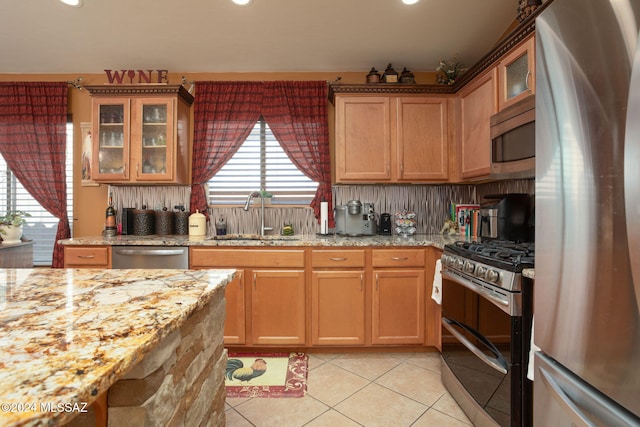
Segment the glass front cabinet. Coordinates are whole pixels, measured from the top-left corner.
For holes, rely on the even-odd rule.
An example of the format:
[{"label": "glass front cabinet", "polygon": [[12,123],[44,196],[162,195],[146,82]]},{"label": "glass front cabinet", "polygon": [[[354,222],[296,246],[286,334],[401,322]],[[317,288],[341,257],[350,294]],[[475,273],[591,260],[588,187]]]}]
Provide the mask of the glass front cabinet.
[{"label": "glass front cabinet", "polygon": [[533,35],[532,35],[505,55],[498,64],[499,84],[499,101],[498,106],[500,111],[528,96],[535,93],[535,40]]},{"label": "glass front cabinet", "polygon": [[127,184],[163,183],[168,184],[189,184],[191,179],[190,132],[190,108],[194,98],[182,86],[158,85],[140,86],[106,85],[85,87],[92,95],[92,123],[93,155],[91,179],[97,182]]}]

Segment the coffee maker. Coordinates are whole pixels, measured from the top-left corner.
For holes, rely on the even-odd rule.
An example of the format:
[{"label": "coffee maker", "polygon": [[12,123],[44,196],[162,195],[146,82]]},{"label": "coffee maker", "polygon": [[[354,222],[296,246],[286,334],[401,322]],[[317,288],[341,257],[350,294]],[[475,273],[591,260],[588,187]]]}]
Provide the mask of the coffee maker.
[{"label": "coffee maker", "polygon": [[484,199],[493,200],[492,204],[481,207],[480,212],[479,236],[485,238],[495,238],[503,240],[526,242],[530,242],[534,240],[533,228],[529,217],[533,215],[532,204],[532,198],[529,194],[513,193],[510,194],[496,195],[487,195]]},{"label": "coffee maker", "polygon": [[336,206],[335,211],[336,233],[342,235],[352,236],[373,235],[377,234],[377,224],[375,218],[374,206],[370,203],[362,203],[358,200],[351,200],[345,205]]}]

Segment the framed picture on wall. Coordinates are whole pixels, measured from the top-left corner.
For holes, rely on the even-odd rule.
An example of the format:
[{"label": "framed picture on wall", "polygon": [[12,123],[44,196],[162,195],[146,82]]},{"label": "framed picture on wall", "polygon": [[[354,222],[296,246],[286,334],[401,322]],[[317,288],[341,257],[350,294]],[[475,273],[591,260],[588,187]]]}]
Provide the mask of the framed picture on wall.
[{"label": "framed picture on wall", "polygon": [[89,122],[81,122],[82,151],[81,158],[81,169],[82,173],[81,184],[83,186],[99,186],[99,184],[93,181],[92,178],[91,162],[93,145],[92,146],[91,123]]}]

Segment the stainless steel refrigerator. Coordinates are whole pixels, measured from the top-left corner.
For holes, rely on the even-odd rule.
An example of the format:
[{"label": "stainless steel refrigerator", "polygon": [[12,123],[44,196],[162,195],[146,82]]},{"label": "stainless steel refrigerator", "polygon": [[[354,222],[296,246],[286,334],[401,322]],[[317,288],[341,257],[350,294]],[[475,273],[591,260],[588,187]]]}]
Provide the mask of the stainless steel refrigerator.
[{"label": "stainless steel refrigerator", "polygon": [[640,45],[638,41],[640,21],[640,0],[555,0],[536,19],[536,177],[535,344],[542,349],[535,355],[534,390],[534,425],[539,426],[600,425],[605,426],[640,425]]}]

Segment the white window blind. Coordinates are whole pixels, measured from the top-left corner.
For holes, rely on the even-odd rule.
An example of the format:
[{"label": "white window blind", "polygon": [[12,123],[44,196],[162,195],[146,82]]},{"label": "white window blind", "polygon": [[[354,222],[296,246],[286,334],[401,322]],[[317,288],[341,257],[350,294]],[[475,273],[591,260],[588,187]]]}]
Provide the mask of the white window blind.
[{"label": "white window blind", "polygon": [[[23,237],[34,241],[34,266],[49,266],[52,262],[54,242],[59,220],[52,215],[35,200],[16,178],[14,174],[9,170],[3,157],[0,154],[0,213],[4,214],[8,210],[21,210],[27,212],[33,216],[27,218],[27,223],[23,229]],[[73,123],[67,123],[67,136],[66,173],[68,214],[71,228],[73,225],[72,219],[73,171]]]},{"label": "white window blind", "polygon": [[226,204],[228,205],[243,204],[252,191],[267,191],[273,195],[272,204],[303,205],[308,205],[314,196],[317,188],[318,183],[314,182],[305,176],[290,160],[265,122],[259,120],[246,140],[236,153],[209,182],[209,203],[216,205]]}]

